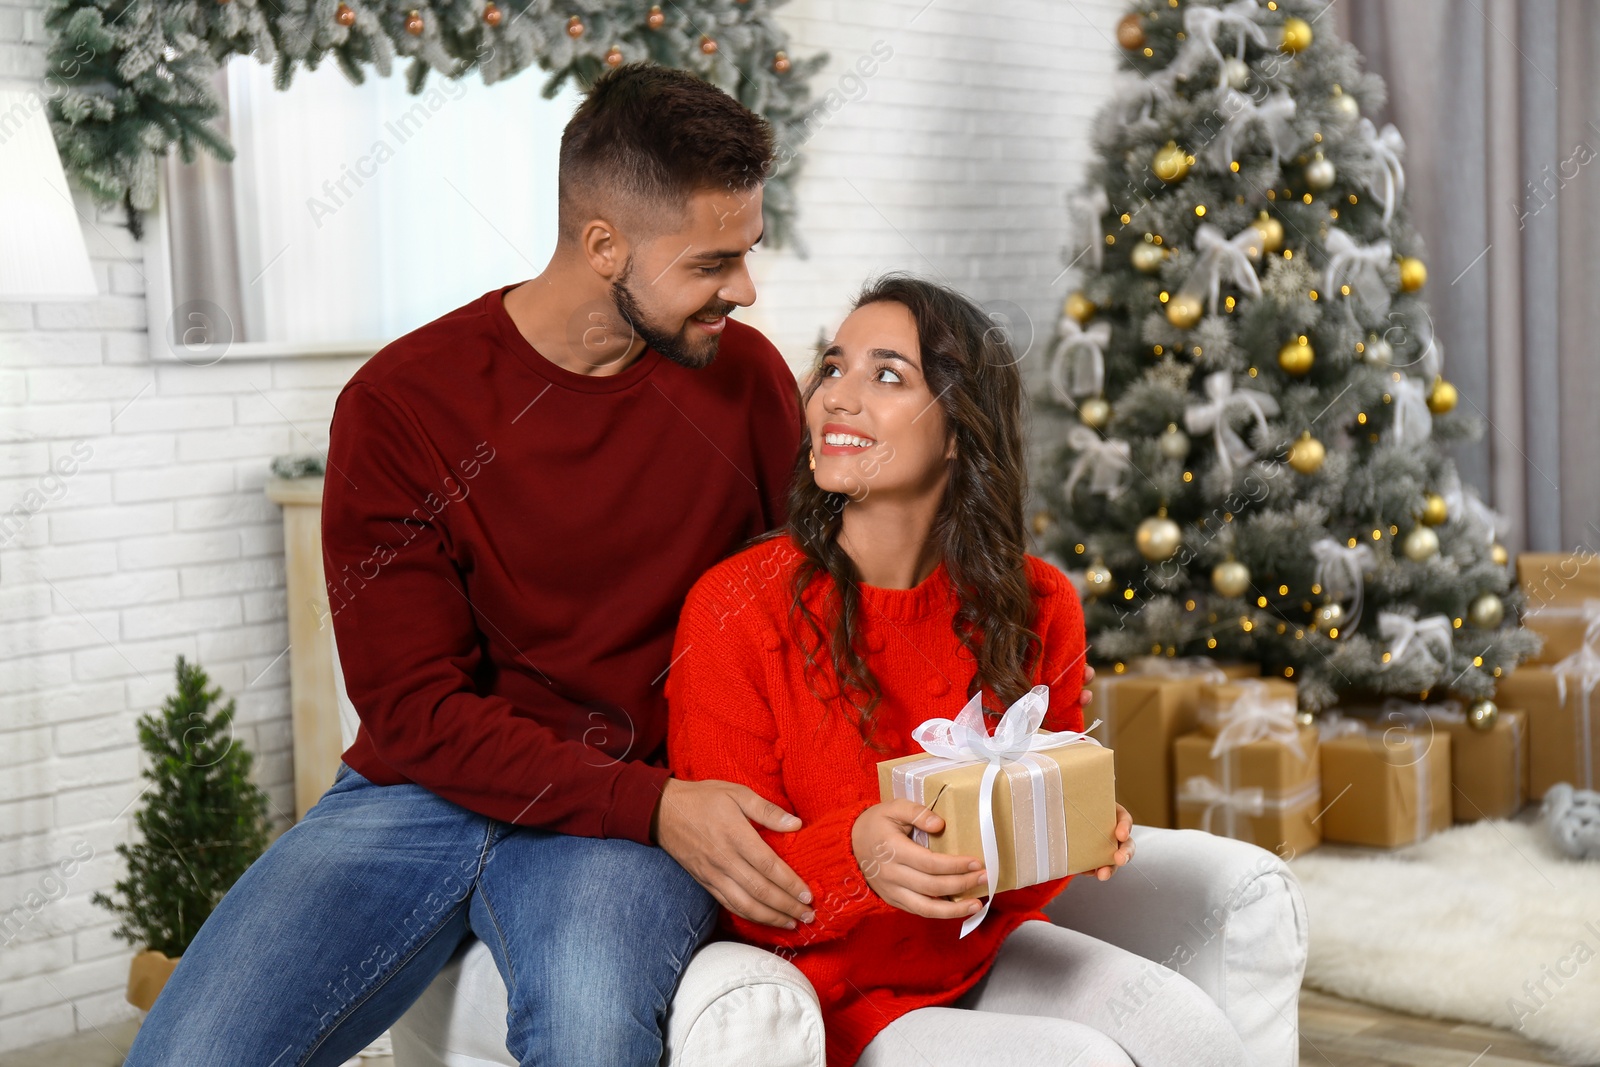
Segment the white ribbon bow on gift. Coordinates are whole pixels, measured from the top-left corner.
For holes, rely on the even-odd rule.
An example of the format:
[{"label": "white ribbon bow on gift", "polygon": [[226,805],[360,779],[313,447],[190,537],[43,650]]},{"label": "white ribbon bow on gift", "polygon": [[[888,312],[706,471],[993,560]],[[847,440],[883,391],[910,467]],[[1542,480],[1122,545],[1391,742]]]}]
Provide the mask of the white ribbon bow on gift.
[{"label": "white ribbon bow on gift", "polygon": [[1295,701],[1284,697],[1268,697],[1270,690],[1260,681],[1247,679],[1236,682],[1242,691],[1230,707],[1217,713],[1218,720],[1217,733],[1209,755],[1214,759],[1233,749],[1264,739],[1276,741],[1288,747],[1299,757],[1305,759],[1305,754],[1300,743]]},{"label": "white ribbon bow on gift", "polygon": [[[985,728],[981,691],[973,696],[953,720],[942,718],[929,719],[912,730],[912,737],[929,755],[962,762],[986,761],[979,792],[979,818],[985,868],[992,882],[982,908],[964,921],[959,936],[963,938],[983,921],[993,900],[993,882],[999,878],[999,854],[994,818],[993,790],[1004,762],[1020,760],[1031,753],[1078,743],[1101,744],[1086,731],[1039,732],[1048,709],[1048,687],[1039,684],[1008,707],[991,736]],[[1034,805],[1036,839],[1041,850],[1047,848],[1048,834],[1047,813],[1042,799]]]},{"label": "white ribbon bow on gift", "polygon": [[1417,619],[1395,612],[1384,611],[1379,614],[1379,628],[1381,636],[1390,643],[1389,658],[1380,668],[1386,670],[1405,660],[1410,656],[1420,656],[1433,665],[1436,682],[1449,665],[1453,646],[1453,629],[1450,619],[1442,614]]},{"label": "white ribbon bow on gift", "polygon": [[1376,318],[1385,318],[1390,307],[1390,293],[1379,272],[1393,260],[1392,245],[1385,239],[1369,245],[1358,244],[1347,232],[1333,226],[1328,232],[1325,247],[1329,258],[1324,273],[1324,287],[1330,297],[1338,293],[1341,285],[1349,283],[1353,295],[1357,296]]},{"label": "white ribbon bow on gift", "polygon": [[1403,196],[1405,187],[1405,171],[1400,157],[1405,150],[1405,142],[1394,124],[1386,124],[1379,132],[1369,118],[1362,117],[1357,126],[1359,135],[1373,157],[1373,177],[1377,180],[1368,186],[1373,195],[1383,207],[1382,221],[1386,224],[1390,222],[1394,211]]},{"label": "white ribbon bow on gift", "polygon": [[1209,400],[1189,406],[1185,412],[1185,423],[1191,433],[1214,432],[1221,469],[1231,474],[1235,464],[1244,464],[1254,457],[1254,453],[1231,427],[1230,418],[1233,413],[1241,411],[1254,415],[1259,433],[1266,433],[1266,417],[1278,414],[1277,400],[1265,393],[1248,389],[1235,390],[1231,371],[1215,371],[1205,379],[1204,388]]},{"label": "white ribbon bow on gift", "polygon": [[1388,436],[1393,444],[1400,447],[1419,445],[1431,438],[1432,416],[1427,404],[1427,390],[1422,381],[1408,376],[1402,376],[1400,380],[1393,383],[1390,390],[1394,410],[1394,414]]},{"label": "white ribbon bow on gift", "polygon": [[1132,467],[1130,443],[1123,440],[1107,440],[1092,428],[1079,425],[1068,431],[1067,442],[1077,455],[1064,486],[1064,497],[1070,504],[1076,484],[1086,472],[1090,475],[1089,486],[1091,492],[1103,494],[1109,499],[1115,499],[1124,490],[1124,478]]},{"label": "white ribbon bow on gift", "polygon": [[1263,48],[1267,45],[1266,32],[1254,19],[1258,9],[1257,0],[1236,0],[1223,7],[1194,5],[1187,8],[1184,17],[1184,43],[1178,56],[1170,66],[1184,76],[1193,73],[1208,58],[1219,65],[1217,86],[1222,86],[1226,81],[1226,73],[1223,67],[1223,54],[1217,43],[1218,32],[1225,27],[1233,28],[1239,34],[1235,57],[1243,61],[1247,40]]},{"label": "white ribbon bow on gift", "polygon": [[1354,632],[1359,624],[1363,609],[1364,575],[1375,568],[1376,562],[1372,549],[1365,543],[1349,546],[1331,537],[1325,537],[1312,542],[1311,550],[1316,562],[1313,580],[1331,597],[1341,602],[1348,598],[1352,602],[1341,628],[1344,633]]},{"label": "white ribbon bow on gift", "polygon": [[1100,395],[1104,385],[1104,348],[1111,341],[1111,325],[1102,320],[1085,329],[1069,315],[1063,315],[1058,323],[1057,336],[1049,363],[1049,375],[1052,386],[1064,403],[1075,407],[1075,397]]},{"label": "white ribbon bow on gift", "polygon": [[1193,240],[1198,254],[1195,266],[1183,288],[1192,292],[1198,279],[1208,290],[1208,307],[1215,314],[1223,273],[1227,275],[1229,283],[1250,296],[1261,297],[1262,289],[1248,250],[1253,247],[1259,251],[1262,241],[1261,232],[1253,226],[1247,226],[1230,240],[1220,228],[1208,223],[1200,223]]},{"label": "white ribbon bow on gift", "polygon": [[1270,148],[1274,167],[1279,166],[1285,143],[1293,133],[1292,122],[1296,112],[1295,100],[1285,92],[1275,93],[1259,105],[1249,96],[1234,89],[1225,90],[1218,108],[1225,116],[1224,124],[1211,151],[1211,159],[1219,170],[1226,170],[1234,160],[1238,139],[1252,127],[1260,128]]}]

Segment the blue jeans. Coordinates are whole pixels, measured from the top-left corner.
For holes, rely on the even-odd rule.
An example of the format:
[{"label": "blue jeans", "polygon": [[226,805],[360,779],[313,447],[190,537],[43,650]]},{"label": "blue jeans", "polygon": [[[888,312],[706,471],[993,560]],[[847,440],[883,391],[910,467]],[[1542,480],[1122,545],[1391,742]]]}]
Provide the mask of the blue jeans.
[{"label": "blue jeans", "polygon": [[503,823],[466,810],[417,785],[377,786],[342,763],[333,784],[301,821],[279,837],[228,892],[194,939],[137,1034],[124,1067],[332,1067],[351,1057],[405,1013],[469,934],[487,943],[508,988],[507,1049],[520,1065],[655,1067],[662,1059],[664,1018],[685,964],[715,928],[716,902],[666,851],[632,841],[585,838]]}]

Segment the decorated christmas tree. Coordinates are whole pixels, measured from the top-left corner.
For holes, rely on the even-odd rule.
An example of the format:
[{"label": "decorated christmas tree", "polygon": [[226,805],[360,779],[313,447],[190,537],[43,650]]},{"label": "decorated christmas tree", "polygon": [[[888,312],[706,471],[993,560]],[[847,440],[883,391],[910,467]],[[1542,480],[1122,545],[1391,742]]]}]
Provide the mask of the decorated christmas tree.
[{"label": "decorated christmas tree", "polygon": [[794,240],[792,183],[815,110],[807,81],[828,57],[791,57],[785,34],[771,13],[785,0],[689,0],[660,4],[616,0],[308,0],[267,3],[247,0],[51,0],[45,23],[53,35],[47,71],[53,128],[67,174],[103,203],[125,205],[130,229],[139,236],[141,215],[156,204],[159,157],[175,144],[184,162],[193,162],[197,146],[229,162],[234,149],[212,124],[222,108],[211,83],[217,69],[233,55],[251,55],[274,66],[276,87],[286,89],[300,65],[313,70],[330,56],[353,83],[362,83],[369,68],[387,78],[396,58],[408,59],[407,89],[421,94],[430,71],[455,79],[476,71],[489,85],[536,65],[550,73],[543,95],[552,97],[570,77],[586,87],[611,67],[639,60],[685,69],[718,86],[772,123],[780,150],[764,196],[768,244],[778,248]]},{"label": "decorated christmas tree", "polygon": [[1048,396],[1067,430],[1040,489],[1048,509],[1035,526],[1056,559],[1084,576],[1092,658],[1119,671],[1139,656],[1206,656],[1259,662],[1266,673],[1296,680],[1305,709],[1389,695],[1459,696],[1490,717],[1495,680],[1533,650],[1537,639],[1520,628],[1499,518],[1460,480],[1446,446],[1482,431],[1446,378],[1442,325],[1428,316],[1425,255],[1407,214],[1402,136],[1372,122],[1386,91],[1349,44],[1334,38],[1314,1],[1142,0],[1117,25],[1127,77],[1095,121],[1095,158],[1074,201],[1085,235],[1066,255],[1082,280],[1065,304],[1050,356]]},{"label": "decorated christmas tree", "polygon": [[134,817],[141,841],[115,848],[127,863],[127,876],[114,886],[121,900],[96,892],[91,900],[122,917],[114,936],[174,958],[181,955],[224,894],[268,846],[267,795],[249,778],[253,757],[233,736],[234,699],[217,708],[221,690],[207,688],[209,680],[203,669],[179,656],[176,664],[177,692],[166,700],[160,713],[139,718],[139,740],[147,756],[145,801]]}]

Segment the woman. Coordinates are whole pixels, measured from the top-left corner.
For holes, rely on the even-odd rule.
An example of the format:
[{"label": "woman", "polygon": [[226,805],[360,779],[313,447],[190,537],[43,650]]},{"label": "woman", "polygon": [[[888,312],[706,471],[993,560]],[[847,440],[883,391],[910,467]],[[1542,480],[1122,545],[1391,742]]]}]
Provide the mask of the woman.
[{"label": "woman", "polygon": [[[958,929],[982,902],[944,899],[986,881],[980,858],[938,856],[909,838],[913,827],[938,833],[942,819],[908,799],[880,803],[876,762],[920,751],[909,735],[922,720],[953,715],[981,687],[990,721],[1037,683],[1051,687],[1045,729],[1080,729],[1085,630],[1075,591],[1059,569],[1025,554],[1023,396],[1014,356],[982,311],[957,293],[915,278],[892,275],[866,287],[807,383],[803,399],[808,434],[797,463],[787,526],[713,568],[691,590],[681,615],[669,680],[669,757],[677,777],[740,782],[803,820],[797,832],[758,831],[813,892],[809,921],[769,927],[722,911],[722,931],[793,959],[822,1001],[829,1067],[943,1064],[1237,1065],[1247,1056],[1217,1005],[1185,978],[1120,949],[1050,923],[1041,908],[1071,881],[1064,878],[999,894],[983,922],[964,939]],[[1132,855],[1131,818],[1118,805],[1116,866]]]}]

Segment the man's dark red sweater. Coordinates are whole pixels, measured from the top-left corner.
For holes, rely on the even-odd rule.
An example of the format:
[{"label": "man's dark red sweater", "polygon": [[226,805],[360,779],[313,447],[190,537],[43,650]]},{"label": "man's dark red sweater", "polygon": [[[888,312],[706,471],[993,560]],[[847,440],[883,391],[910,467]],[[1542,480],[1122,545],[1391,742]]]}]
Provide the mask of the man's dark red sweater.
[{"label": "man's dark red sweater", "polygon": [[680,606],[697,577],[746,539],[779,524],[801,432],[795,379],[776,350],[756,329],[730,320],[711,366],[688,370],[650,348],[617,375],[589,377],[552,364],[529,345],[504,308],[508,284],[386,345],[355,373],[335,401],[323,502],[322,544],[332,623],[347,691],[362,721],[344,762],[376,784],[415,783],[486,817],[570,834],[650,842],[650,822],[664,782],[666,715],[663,687]]}]

